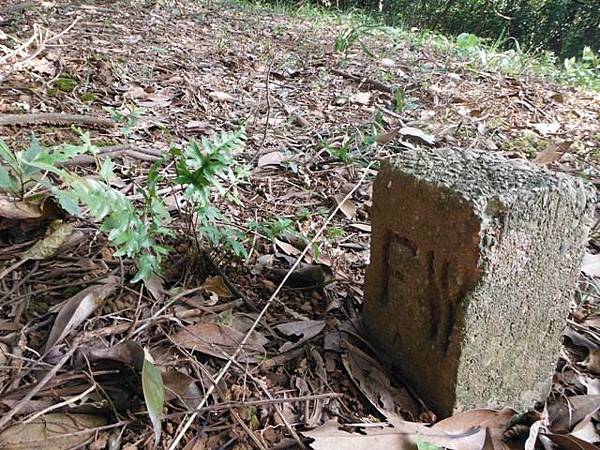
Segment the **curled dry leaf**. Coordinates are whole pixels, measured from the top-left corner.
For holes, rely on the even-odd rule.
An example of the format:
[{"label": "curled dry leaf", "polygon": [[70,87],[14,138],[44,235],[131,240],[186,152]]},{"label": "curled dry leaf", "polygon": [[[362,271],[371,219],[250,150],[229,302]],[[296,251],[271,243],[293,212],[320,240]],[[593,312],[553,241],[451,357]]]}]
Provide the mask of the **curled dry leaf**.
[{"label": "curled dry leaf", "polygon": [[[540,434],[540,440],[544,445],[544,449],[553,450],[557,447],[562,450],[598,450],[598,447],[572,435],[555,434],[551,433]],[[547,445],[546,439],[556,445]]]},{"label": "curled dry leaf", "polygon": [[547,402],[546,407],[550,431],[561,434],[570,432],[574,426],[587,416],[597,411],[600,407],[600,395],[577,395],[579,396],[566,397],[562,396]]},{"label": "curled dry leaf", "polygon": [[152,296],[156,301],[160,301],[164,298],[165,292],[163,285],[162,279],[155,274],[150,275],[152,276],[142,279],[142,280],[146,288]]},{"label": "curled dry leaf", "polygon": [[396,420],[392,427],[366,427],[359,433],[353,433],[340,429],[340,424],[335,421],[330,421],[312,431],[302,433],[315,440],[309,445],[316,450],[371,450],[375,449],[396,450],[420,450],[427,443],[455,450],[484,450],[486,434],[484,430],[472,430],[462,433],[452,434],[444,432],[434,431],[421,423]]},{"label": "curled dry leaf", "polygon": [[282,241],[278,239],[275,239],[274,244],[286,254],[288,255],[297,256],[301,254],[303,252],[292,245],[286,242]]},{"label": "curled dry leaf", "polygon": [[559,130],[561,126],[560,123],[555,122],[553,123],[534,123],[530,125],[543,136],[545,136],[549,134],[554,134]]},{"label": "curled dry leaf", "polygon": [[185,406],[192,410],[196,408],[200,402],[202,396],[194,378],[178,370],[170,370],[163,373],[162,378],[164,383],[165,389],[166,400],[169,401],[176,399],[180,400]]},{"label": "curled dry leaf", "polygon": [[90,429],[108,424],[107,419],[102,416],[55,413],[57,414],[47,414],[27,424],[16,424],[0,433],[0,449],[15,450],[35,449],[40,450],[65,450],[79,447],[93,435],[94,431]]},{"label": "curled dry leaf", "polygon": [[583,363],[584,366],[589,373],[600,377],[600,349],[590,350],[590,351],[586,359]]},{"label": "curled dry leaf", "polygon": [[371,450],[375,449],[398,450],[417,450],[416,438],[419,432],[426,428],[421,424],[407,422],[404,428],[394,427],[377,428],[369,427],[364,429],[363,433],[353,433],[340,429],[340,425],[336,420],[332,420],[311,431],[301,433],[315,441],[310,444],[314,450]]},{"label": "curled dry leaf", "polygon": [[81,351],[82,355],[91,363],[93,363],[104,360],[113,361],[136,368],[138,370],[142,370],[144,358],[144,350],[139,344],[132,340],[129,340],[107,348],[82,348]]},{"label": "curled dry leaf", "polygon": [[282,163],[284,158],[282,153],[278,151],[267,153],[263,155],[259,158],[257,163],[257,167],[261,168],[267,166],[280,166]]},{"label": "curled dry leaf", "polygon": [[434,145],[436,141],[434,136],[419,129],[414,127],[402,127],[399,131],[400,135],[409,137],[428,145]]},{"label": "curled dry leaf", "polygon": [[505,450],[522,448],[520,444],[515,442],[505,441],[504,434],[510,425],[512,419],[517,412],[510,408],[505,408],[501,410],[486,409],[482,408],[463,412],[442,420],[431,427],[432,431],[440,431],[455,435],[472,433],[467,441],[463,442],[458,447],[450,446],[434,438],[433,442],[449,448],[455,448],[458,450],[479,450],[485,448],[486,440],[490,440],[493,444],[493,449]]},{"label": "curled dry leaf", "polygon": [[565,141],[558,143],[550,143],[546,149],[538,153],[533,161],[536,165],[544,166],[558,160],[562,157],[564,153],[568,152],[571,147],[574,143],[571,141]]},{"label": "curled dry leaf", "polygon": [[351,103],[363,105],[368,105],[370,101],[372,95],[368,92],[358,92],[358,93],[351,95],[350,98]]},{"label": "curled dry leaf", "polygon": [[41,240],[37,242],[22,255],[22,259],[35,260],[40,260],[45,259],[55,254],[57,250],[61,247],[73,231],[73,225],[59,221],[53,221],[47,231],[46,236]]},{"label": "curled dry leaf", "polygon": [[[171,337],[172,342],[187,349],[201,352],[213,356],[224,359],[228,359],[236,350],[244,338],[244,334],[239,331],[227,326],[215,323],[198,323],[186,327]],[[266,351],[251,335],[236,359],[241,362],[248,363],[255,363],[264,358]]]},{"label": "curled dry leaf", "polygon": [[349,219],[353,219],[356,214],[358,207],[349,199],[344,200],[346,194],[336,194],[334,197],[335,203],[340,206],[340,211]]},{"label": "curled dry leaf", "polygon": [[47,221],[65,217],[65,213],[60,208],[56,202],[50,197],[37,200],[18,201],[4,196],[0,196],[0,230],[4,229],[10,226],[14,226],[15,221],[33,221]]},{"label": "curled dry leaf", "polygon": [[383,416],[390,420],[397,420],[396,406],[402,410],[409,413],[415,418],[418,414],[419,409],[414,401],[406,391],[391,386],[390,379],[381,365],[367,354],[343,338],[340,347],[345,350],[342,354],[342,362],[348,374],[357,387],[376,410]]},{"label": "curled dry leaf", "polygon": [[231,298],[233,295],[230,290],[227,286],[222,276],[218,275],[217,276],[209,277],[204,281],[200,287],[206,290],[215,294],[220,298]]},{"label": "curled dry leaf", "polygon": [[597,415],[595,410],[594,412],[586,417],[575,426],[570,434],[570,435],[589,443],[595,443],[600,442],[600,433],[596,430],[595,421]]},{"label": "curled dry leaf", "polygon": [[44,351],[47,352],[64,338],[74,329],[90,316],[103,301],[113,292],[117,285],[117,277],[110,276],[102,283],[93,285],[79,292],[69,299],[62,305],[51,330]]},{"label": "curled dry leaf", "polygon": [[296,321],[277,325],[275,328],[279,331],[287,336],[299,336],[300,338],[295,342],[286,342],[280,347],[279,351],[283,353],[299,346],[310,339],[318,335],[324,328],[327,323],[323,320],[307,320],[305,321]]}]

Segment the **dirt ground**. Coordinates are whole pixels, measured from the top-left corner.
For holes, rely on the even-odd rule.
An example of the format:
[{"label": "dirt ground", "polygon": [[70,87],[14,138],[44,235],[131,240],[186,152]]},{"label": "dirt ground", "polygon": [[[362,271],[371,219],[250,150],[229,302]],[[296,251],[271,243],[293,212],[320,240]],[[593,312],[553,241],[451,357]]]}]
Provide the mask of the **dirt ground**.
[{"label": "dirt ground", "polygon": [[[155,438],[143,396],[138,357],[145,347],[161,370],[167,393],[159,448],[168,448],[181,436],[186,449],[300,448],[311,443],[308,431],[336,419],[354,440],[345,442],[336,426],[330,434],[336,447],[321,434],[313,436],[313,448],[413,448],[403,441],[394,447],[372,439],[376,425],[387,421],[404,430],[405,422],[433,423],[435,416],[379,359],[360,327],[363,277],[369,258],[371,184],[380,161],[393,155],[394,148],[430,146],[489,150],[579,176],[600,187],[600,95],[540,80],[510,77],[473,66],[467,60],[403,41],[388,33],[373,33],[337,52],[333,47],[352,26],[332,16],[285,15],[266,8],[233,3],[178,1],[150,2],[10,2],[0,4],[0,114],[29,114],[0,125],[0,138],[16,151],[27,147],[33,132],[43,145],[79,142],[76,131],[57,117],[35,115],[57,112],[97,117],[98,121],[77,122],[98,146],[120,146],[111,153],[117,177],[112,185],[130,198],[138,199],[151,163],[171,148],[246,124],[247,144],[238,159],[250,168],[249,180],[236,187],[241,204],[226,204],[224,213],[247,238],[248,258],[237,259],[217,248],[200,253],[189,235],[189,223],[176,222],[171,254],[162,279],[128,285],[135,271],[134,261],[115,257],[105,237],[92,222],[78,220],[68,244],[51,258],[25,261],[0,280],[0,426],[13,426],[0,442],[34,448],[152,448]],[[458,422],[461,428],[483,430],[497,448],[524,448],[527,437],[540,448],[597,448],[600,395],[600,314],[597,283],[591,269],[581,277],[581,292],[573,308],[553,388],[557,398],[544,413],[477,412]],[[249,330],[288,269],[338,205],[339,209],[303,261],[306,265],[269,305],[251,338],[263,358],[229,360],[212,348],[180,337],[185,330],[208,341],[235,342]],[[47,220],[17,222],[0,216],[0,264],[8,268],[46,232]],[[100,302],[97,310],[62,337],[63,344],[43,353],[61,303],[86,289]],[[600,250],[597,229],[590,240],[590,262]],[[88,160],[81,160],[71,168],[81,174],[93,173]],[[51,416],[42,428],[32,428],[40,410]],[[122,113],[124,123],[110,122],[109,108]],[[451,448],[478,448],[470,441],[456,440]],[[180,195],[166,187],[163,192],[176,205]],[[184,435],[182,430],[194,409],[196,418]],[[251,220],[265,224],[263,228],[249,227]]]}]

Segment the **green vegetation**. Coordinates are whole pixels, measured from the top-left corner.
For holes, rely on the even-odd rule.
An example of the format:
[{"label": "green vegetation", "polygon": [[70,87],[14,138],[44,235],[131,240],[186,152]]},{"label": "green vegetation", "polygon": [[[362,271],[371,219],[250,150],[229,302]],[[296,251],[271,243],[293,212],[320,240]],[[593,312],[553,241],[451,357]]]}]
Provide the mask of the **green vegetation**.
[{"label": "green vegetation", "polygon": [[[484,69],[514,76],[532,76],[550,79],[556,82],[593,90],[600,91],[600,57],[598,53],[600,42],[600,15],[596,12],[600,6],[597,1],[579,3],[575,0],[524,0],[520,2],[500,1],[488,13],[495,16],[501,12],[501,7],[517,3],[522,5],[523,12],[537,6],[537,14],[549,13],[553,4],[558,4],[554,18],[531,18],[517,26],[519,16],[511,17],[510,26],[485,28],[485,21],[478,27],[472,23],[483,4],[490,6],[491,0],[436,0],[432,2],[405,0],[396,0],[392,3],[385,3],[381,12],[374,9],[370,2],[339,2],[340,10],[329,9],[319,4],[303,3],[299,8],[291,2],[274,0],[268,4],[271,9],[293,17],[319,21],[326,25],[340,25],[344,27],[335,39],[333,50],[342,55],[345,61],[351,48],[358,44],[369,57],[381,57],[381,52],[375,52],[366,40],[377,33],[384,34],[395,44],[390,54],[408,44],[433,49],[441,54],[459,57],[467,62],[469,68],[475,70]],[[240,0],[240,4],[247,9],[259,9],[267,7],[260,1]],[[566,35],[559,40],[565,45],[559,49],[549,44],[556,41],[556,34]],[[535,23],[536,37],[527,37],[526,32],[531,23]],[[580,6],[587,12],[581,17],[573,17],[572,11],[577,11]],[[573,27],[559,17],[567,13],[574,23]],[[440,20],[448,14],[448,19],[452,18],[452,25],[445,26]],[[544,27],[556,26],[558,31],[544,31]],[[568,8],[570,3],[578,3],[571,12]],[[461,14],[472,18],[463,22]],[[430,22],[440,15],[438,23]],[[450,4],[448,11],[443,10]]]},{"label": "green vegetation", "polygon": [[75,88],[77,84],[76,80],[66,77],[60,77],[62,78],[57,78],[54,82],[54,88],[61,92],[67,93],[71,93]]},{"label": "green vegetation", "polygon": [[[183,148],[173,147],[169,155],[153,164],[142,192],[144,201],[139,205],[109,185],[113,174],[113,161],[108,157],[101,162],[99,156],[99,148],[92,144],[88,133],[80,133],[82,143],[78,145],[65,144],[48,148],[44,147],[34,138],[25,151],[12,151],[0,140],[0,190],[26,201],[42,189],[56,197],[63,208],[70,214],[77,217],[87,216],[100,223],[100,230],[105,232],[112,245],[117,249],[115,255],[137,258],[138,272],[133,281],[147,278],[153,273],[159,272],[163,258],[170,252],[164,241],[174,233],[169,226],[172,219],[166,204],[157,191],[158,184],[162,182],[171,187],[180,186],[188,206],[182,213],[188,224],[192,225],[192,235],[197,243],[204,242],[215,246],[222,245],[240,257],[245,254],[238,231],[224,225],[225,220],[216,206],[221,200],[236,201],[235,191],[231,188],[246,175],[246,171],[238,165],[233,157],[233,152],[243,145],[245,134],[243,128],[233,133],[223,133],[211,139],[203,139],[202,144],[192,140]],[[97,160],[97,177],[82,177],[59,166],[75,156],[85,153],[94,155]],[[172,161],[175,167],[177,176],[168,179],[161,173],[164,166]],[[225,190],[221,182],[225,178],[231,187]]]},{"label": "green vegetation", "polygon": [[260,222],[256,221],[250,222],[248,226],[252,230],[261,233],[273,241],[285,234],[298,235],[294,227],[294,223],[291,219],[285,218],[278,218]]},{"label": "green vegetation", "polygon": [[[551,51],[562,58],[568,58],[582,54],[585,46],[594,46],[593,50],[597,52],[600,48],[600,5],[599,1],[559,0],[413,0],[394,0],[383,3],[381,15],[386,22],[424,29],[437,30],[454,35],[469,33],[494,40],[507,35],[513,42],[507,40],[504,47],[512,47],[515,42],[519,42],[523,48],[534,52],[544,50]],[[349,5],[370,9],[372,4],[354,1]]]}]

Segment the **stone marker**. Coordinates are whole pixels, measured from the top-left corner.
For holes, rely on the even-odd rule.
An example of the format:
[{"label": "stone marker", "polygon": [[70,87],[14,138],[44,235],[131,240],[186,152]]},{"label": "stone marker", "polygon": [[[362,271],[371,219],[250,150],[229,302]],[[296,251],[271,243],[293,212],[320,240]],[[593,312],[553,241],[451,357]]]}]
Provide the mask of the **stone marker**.
[{"label": "stone marker", "polygon": [[376,178],[373,195],[371,261],[366,275],[364,321],[374,343],[404,378],[439,415],[446,416],[466,408],[512,406],[519,409],[532,407],[536,400],[544,400],[557,361],[563,327],[574,292],[595,202],[595,191],[576,178],[539,169],[522,160],[510,160],[485,152],[431,149],[403,151],[384,166]]}]

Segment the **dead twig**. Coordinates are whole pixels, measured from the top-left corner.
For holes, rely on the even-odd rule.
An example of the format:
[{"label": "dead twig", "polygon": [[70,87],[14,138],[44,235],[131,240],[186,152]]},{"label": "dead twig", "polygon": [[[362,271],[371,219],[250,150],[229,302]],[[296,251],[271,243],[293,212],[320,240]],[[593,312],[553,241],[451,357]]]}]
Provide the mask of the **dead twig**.
[{"label": "dead twig", "polygon": [[73,355],[80,345],[85,340],[84,336],[81,336],[73,341],[71,347],[46,375],[41,379],[39,383],[34,386],[17,404],[0,419],[0,430],[3,430],[8,424],[12,418],[14,416],[23,409],[32,398],[37,395],[44,386],[56,376],[58,372]]},{"label": "dead twig", "polygon": [[58,39],[72,29],[80,19],[80,17],[76,17],[74,21],[64,30],[50,37],[49,38],[49,30],[43,30],[38,24],[34,25],[34,32],[28,40],[16,49],[11,51],[0,59],[0,65],[8,65],[9,60],[15,57],[29,47],[33,42],[37,41],[37,47],[34,53],[23,59],[14,63],[4,74],[0,74],[0,82],[3,81],[13,73],[19,71],[28,62],[32,60],[44,51],[46,47],[49,43]]},{"label": "dead twig", "polygon": [[225,284],[234,296],[241,299],[253,312],[258,312],[258,309],[255,304],[248,299],[233,283],[229,278],[221,269],[218,265],[213,259],[207,252],[203,251],[203,256],[205,260],[208,264],[212,271],[216,272],[217,274],[221,276]]},{"label": "dead twig", "polygon": [[275,59],[274,55],[271,59],[267,72],[266,77],[266,103],[267,107],[266,116],[266,121],[263,136],[255,157],[258,157],[264,146],[267,136],[269,128],[270,114],[271,109],[270,98],[270,82],[271,74]]},{"label": "dead twig", "polygon": [[24,424],[29,423],[39,417],[47,413],[62,407],[67,406],[83,399],[97,388],[95,384],[80,394],[74,397],[71,397],[64,401],[53,405],[38,412],[23,421]]},{"label": "dead twig", "polygon": [[[324,399],[344,397],[344,394],[332,392],[333,393],[314,394],[310,395],[281,398],[271,398],[256,400],[250,400],[221,403],[203,407],[199,412],[214,412],[234,408],[240,408],[248,406],[265,406],[289,403],[303,402]],[[185,411],[166,415],[165,418],[177,417],[194,411]]]},{"label": "dead twig", "polygon": [[395,89],[387,85],[376,80],[371,79],[335,69],[330,69],[331,73],[338,75],[351,80],[357,82],[368,85],[379,91],[386,93],[393,94]]},{"label": "dead twig", "polygon": [[73,114],[55,113],[33,113],[29,114],[0,114],[0,126],[26,126],[39,124],[56,125],[65,125],[69,126],[75,124],[84,125],[97,128],[111,128],[116,124],[112,119],[108,119],[94,116]]}]

